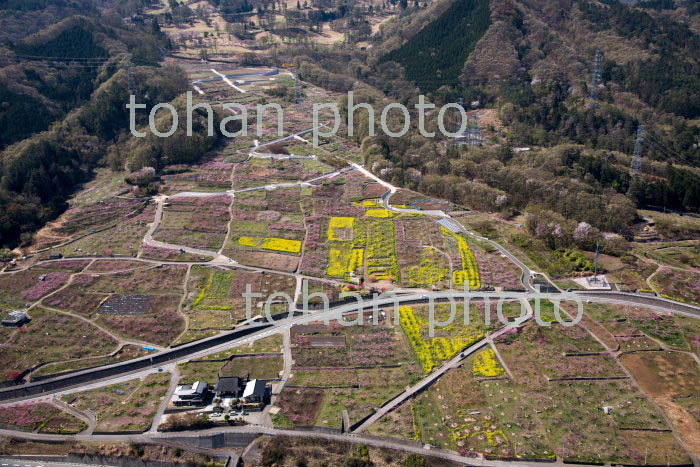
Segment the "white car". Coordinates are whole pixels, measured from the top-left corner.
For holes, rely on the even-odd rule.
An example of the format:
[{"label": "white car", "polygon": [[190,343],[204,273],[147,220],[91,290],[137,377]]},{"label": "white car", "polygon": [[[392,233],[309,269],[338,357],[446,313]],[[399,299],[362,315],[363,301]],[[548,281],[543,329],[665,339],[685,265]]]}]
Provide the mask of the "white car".
[{"label": "white car", "polygon": [[222,414],[219,412],[215,412],[210,415],[213,417],[221,417]]}]

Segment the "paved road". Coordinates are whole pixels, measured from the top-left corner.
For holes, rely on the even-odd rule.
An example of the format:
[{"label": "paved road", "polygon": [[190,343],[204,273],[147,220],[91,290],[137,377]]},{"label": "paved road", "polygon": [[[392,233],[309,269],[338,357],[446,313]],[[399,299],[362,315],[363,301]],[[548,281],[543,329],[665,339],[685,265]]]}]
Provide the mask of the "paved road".
[{"label": "paved road", "polygon": [[21,459],[5,457],[0,457],[0,466],[5,467],[51,467],[55,466],[66,467],[102,467],[101,465],[95,464],[76,463],[64,462],[48,461],[36,460],[36,457],[30,458],[23,458]]},{"label": "paved road", "polygon": [[[542,463],[522,461],[513,462],[505,461],[494,461],[478,459],[469,459],[451,451],[434,448],[429,449],[421,444],[413,442],[403,442],[394,439],[356,434],[337,434],[311,431],[291,430],[249,425],[245,426],[215,428],[190,432],[162,433],[147,433],[135,435],[94,435],[90,436],[78,435],[74,437],[65,435],[51,435],[32,433],[18,433],[6,430],[0,430],[0,436],[11,436],[25,439],[40,440],[68,441],[76,439],[82,441],[107,442],[161,443],[170,444],[170,440],[177,439],[177,446],[186,446],[182,442],[191,437],[193,446],[198,446],[198,441],[203,438],[222,434],[230,436],[241,435],[259,435],[284,436],[298,438],[309,438],[368,445],[379,448],[390,449],[430,456],[451,461],[464,465],[495,467],[542,467]],[[549,466],[554,465],[560,467],[564,465],[560,462],[544,464]],[[11,460],[10,465],[15,464],[24,465],[15,460]],[[26,464],[34,466],[47,464]]]},{"label": "paved road", "polygon": [[694,318],[700,318],[700,307],[675,301],[661,297],[657,297],[632,293],[613,291],[578,291],[573,292],[584,300],[588,300],[598,302],[603,302],[639,305],[665,312],[670,312]]}]

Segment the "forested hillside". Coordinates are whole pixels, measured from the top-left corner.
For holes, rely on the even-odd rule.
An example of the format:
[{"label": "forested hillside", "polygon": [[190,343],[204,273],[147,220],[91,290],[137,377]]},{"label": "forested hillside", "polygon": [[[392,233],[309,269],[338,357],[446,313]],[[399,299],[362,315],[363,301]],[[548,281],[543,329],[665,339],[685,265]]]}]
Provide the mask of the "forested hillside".
[{"label": "forested hillside", "polygon": [[[467,104],[476,101],[475,112],[493,116],[480,128],[486,139],[481,146],[458,146],[445,137],[425,138],[414,128],[409,137],[367,136],[368,118],[364,111],[356,121],[355,139],[362,144],[365,164],[386,180],[477,209],[500,212],[507,217],[529,212],[545,225],[568,226],[561,231],[570,242],[576,225],[582,221],[602,231],[630,234],[637,208],[662,207],[683,211],[697,211],[700,206],[700,129],[695,119],[700,51],[698,34],[690,27],[698,13],[691,2],[645,5],[641,8],[615,1],[572,0],[546,1],[491,0],[487,3],[445,0],[403,14],[382,27],[368,52],[350,56],[331,50],[299,50],[296,59],[311,81],[338,90],[354,89],[358,100],[372,103],[378,108],[393,100],[413,105],[420,91],[438,105],[463,99]],[[646,124],[641,174],[632,176],[629,168],[639,125]],[[597,102],[592,98],[593,58],[597,49],[603,51],[602,78]],[[440,50],[451,50],[451,59],[460,61],[461,77],[453,81],[454,64]],[[436,112],[428,115],[428,126],[436,130]],[[456,44],[470,44],[468,58]],[[436,72],[449,63],[449,74]],[[514,151],[517,146],[528,147],[529,151]],[[485,16],[482,6],[487,5],[490,17]],[[477,28],[456,27],[470,23]]]},{"label": "forested hillside", "polygon": [[394,61],[399,63],[406,69],[406,77],[418,85],[425,92],[433,91],[442,85],[457,85],[464,63],[490,25],[489,0],[455,0],[449,8],[434,21],[430,23],[398,49],[390,52],[382,57],[382,62]]},{"label": "forested hillside", "polygon": [[[149,165],[157,168],[166,162],[195,160],[216,143],[217,138],[194,138],[186,143],[176,135],[171,142],[179,146],[177,151],[163,149],[148,139],[132,142],[128,133],[129,114],[125,106],[131,91],[149,108],[158,103],[171,101],[187,90],[187,82],[181,71],[175,68],[161,68],[158,63],[168,42],[157,26],[150,22],[127,27],[119,17],[98,17],[73,16],[22,40],[7,43],[0,51],[8,63],[0,71],[0,124],[3,130],[0,136],[0,173],[0,247],[11,247],[30,240],[34,231],[66,209],[66,200],[80,184],[90,179],[92,170],[99,165],[110,165],[121,171],[128,162],[134,167]],[[138,125],[147,124],[148,113],[139,114]],[[131,80],[126,77],[129,63],[133,65]],[[203,128],[196,119],[195,132]]]}]

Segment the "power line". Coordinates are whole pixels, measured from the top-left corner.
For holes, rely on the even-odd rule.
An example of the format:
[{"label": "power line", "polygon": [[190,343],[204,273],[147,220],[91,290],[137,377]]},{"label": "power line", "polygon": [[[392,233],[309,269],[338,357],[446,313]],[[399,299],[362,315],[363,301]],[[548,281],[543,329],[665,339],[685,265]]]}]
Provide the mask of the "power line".
[{"label": "power line", "polygon": [[665,155],[675,160],[684,164],[695,168],[700,170],[700,166],[688,160],[670,148],[660,141],[655,137],[650,134],[648,136],[651,141],[650,141],[654,147]]},{"label": "power line", "polygon": [[64,57],[42,56],[27,55],[19,54],[14,54],[17,58],[42,60],[71,61],[108,61],[112,57]]}]

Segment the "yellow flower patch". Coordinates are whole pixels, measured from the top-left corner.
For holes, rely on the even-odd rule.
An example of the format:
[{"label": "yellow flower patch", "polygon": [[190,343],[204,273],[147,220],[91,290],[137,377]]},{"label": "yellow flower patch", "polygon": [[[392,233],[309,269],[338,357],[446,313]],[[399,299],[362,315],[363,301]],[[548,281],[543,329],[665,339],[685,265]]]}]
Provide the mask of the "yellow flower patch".
[{"label": "yellow flower patch", "polygon": [[504,375],[506,371],[501,367],[493,349],[489,349],[482,352],[474,358],[473,371],[474,376],[493,377]]},{"label": "yellow flower patch", "polygon": [[462,236],[454,233],[444,227],[440,228],[444,236],[450,237],[457,241],[458,246],[462,262],[461,269],[454,270],[453,279],[453,287],[462,287],[467,280],[471,289],[478,289],[481,287],[480,274],[477,261],[466,239]]},{"label": "yellow flower patch", "polygon": [[366,217],[382,218],[388,218],[392,217],[393,213],[386,209],[382,209],[378,208],[376,209],[369,209],[365,212]]},{"label": "yellow flower patch", "polygon": [[328,241],[343,241],[343,239],[336,236],[335,229],[352,229],[354,225],[355,218],[351,217],[334,217],[330,219],[328,234]]},{"label": "yellow flower patch", "polygon": [[374,207],[378,205],[377,200],[365,200],[360,204],[365,207]]},{"label": "yellow flower patch", "polygon": [[340,277],[344,277],[347,272],[346,265],[347,263],[346,258],[345,251],[341,249],[332,248],[330,251],[330,264],[327,272],[329,276]]},{"label": "yellow flower patch", "polygon": [[352,252],[348,269],[349,272],[353,272],[362,267],[364,262],[364,249],[353,249]]},{"label": "yellow flower patch", "polygon": [[259,240],[253,237],[252,237],[242,236],[244,237],[239,237],[238,241],[240,245],[253,247],[257,247],[259,244]]},{"label": "yellow flower patch", "polygon": [[477,332],[466,327],[462,328],[457,335],[446,337],[437,337],[425,339],[423,329],[427,324],[424,319],[417,315],[411,307],[404,306],[400,308],[400,323],[410,342],[412,347],[426,374],[432,372],[439,362],[448,360],[452,358],[463,349],[476,342],[484,338],[485,334]]},{"label": "yellow flower patch", "polygon": [[301,251],[302,245],[301,241],[278,238],[266,238],[262,245],[263,250],[264,249],[284,252],[291,253],[298,253]]}]

